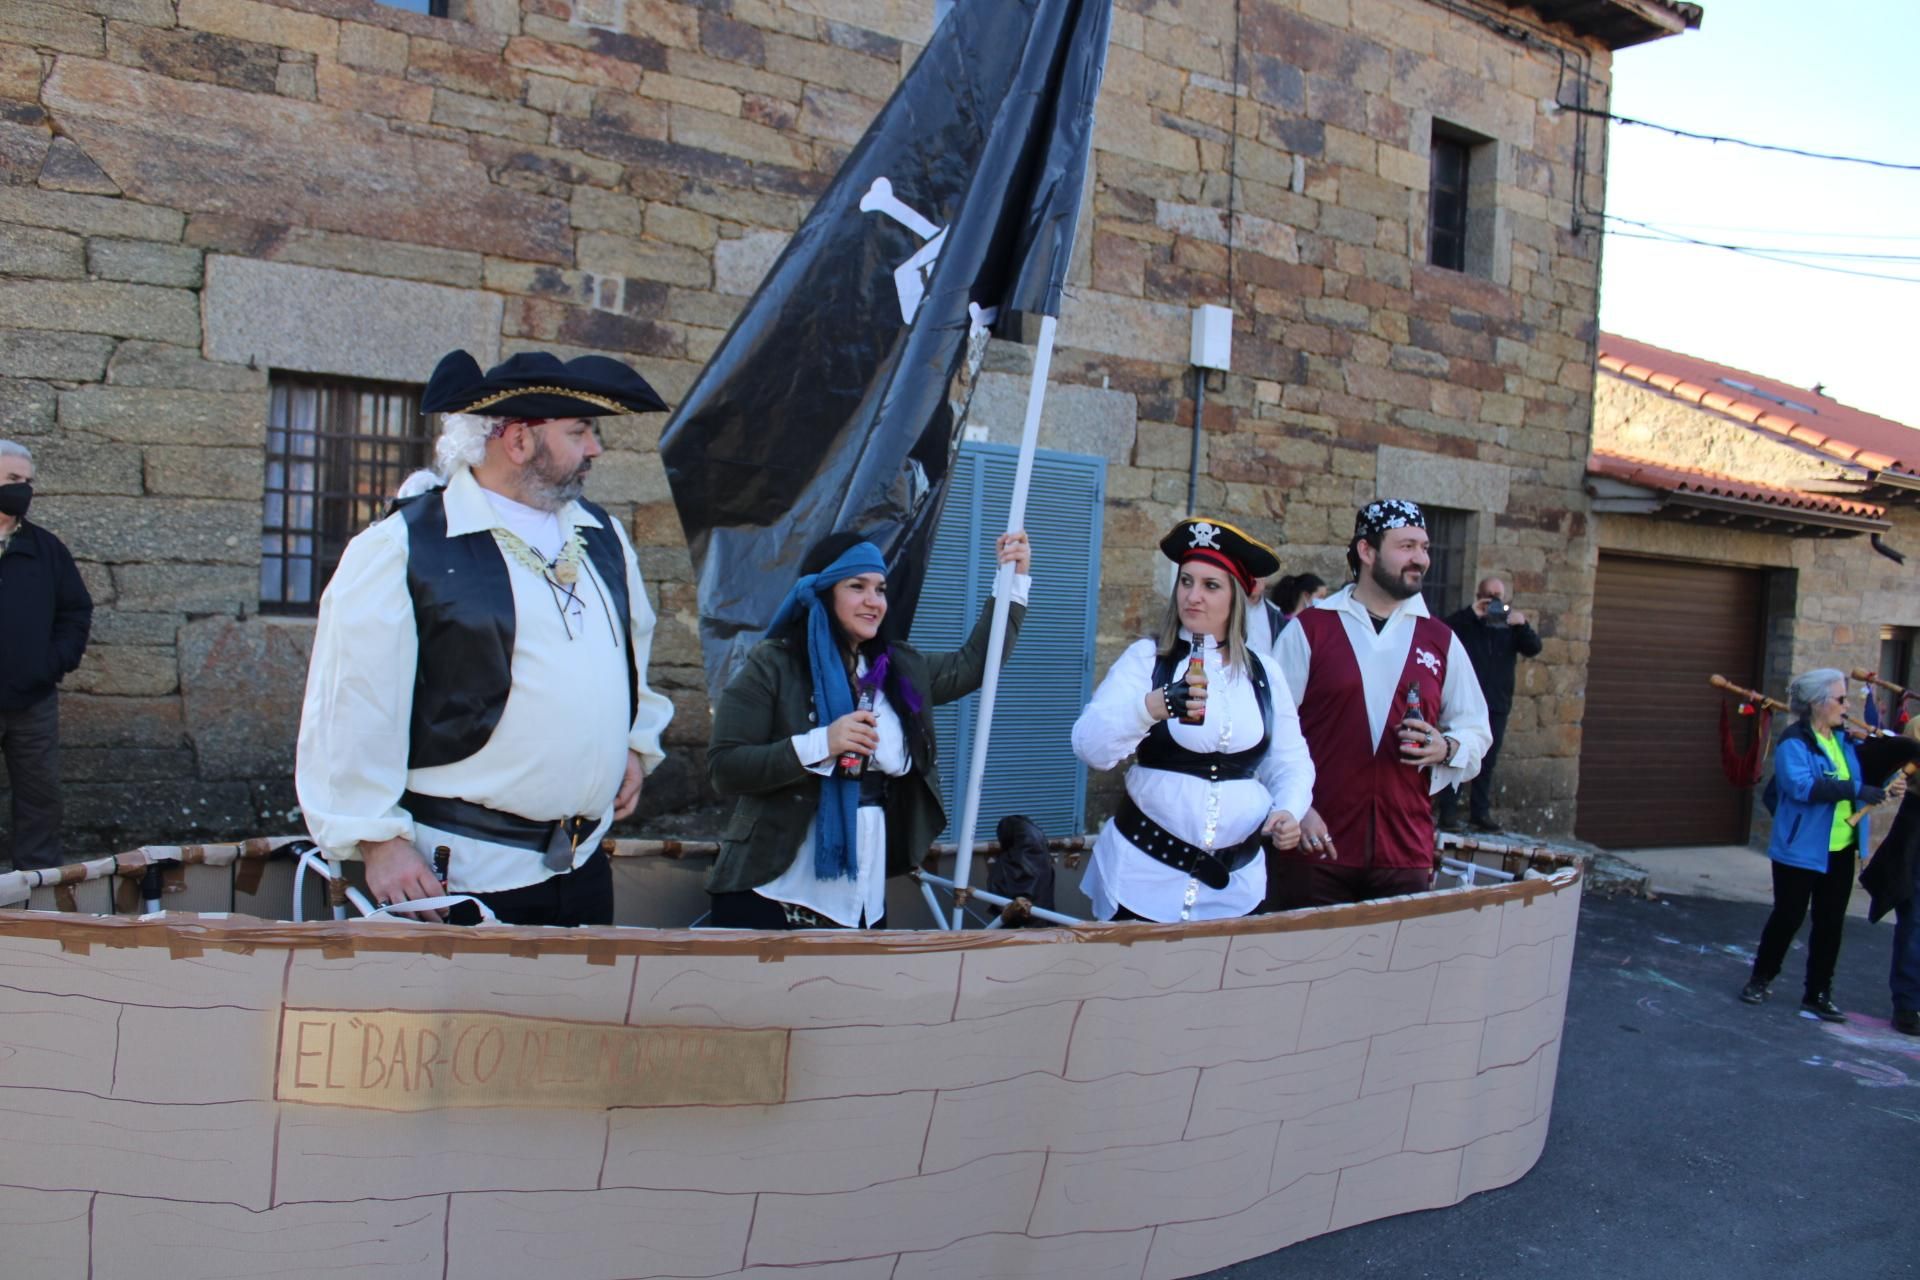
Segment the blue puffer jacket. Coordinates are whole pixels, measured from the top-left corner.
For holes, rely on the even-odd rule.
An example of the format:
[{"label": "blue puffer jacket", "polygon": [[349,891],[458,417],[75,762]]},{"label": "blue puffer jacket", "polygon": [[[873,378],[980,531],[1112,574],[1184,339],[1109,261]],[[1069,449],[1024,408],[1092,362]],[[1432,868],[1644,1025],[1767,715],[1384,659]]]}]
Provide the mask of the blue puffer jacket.
[{"label": "blue puffer jacket", "polygon": [[[1831,828],[1837,803],[1844,800],[1862,804],[1876,803],[1885,796],[1881,788],[1861,781],[1861,766],[1851,741],[1842,733],[1838,738],[1851,778],[1841,780],[1804,719],[1788,728],[1774,754],[1774,772],[1763,794],[1763,801],[1775,817],[1767,856],[1786,865],[1817,871],[1828,870]],[[1858,847],[1867,847],[1870,819],[1863,819],[1858,826]]]}]

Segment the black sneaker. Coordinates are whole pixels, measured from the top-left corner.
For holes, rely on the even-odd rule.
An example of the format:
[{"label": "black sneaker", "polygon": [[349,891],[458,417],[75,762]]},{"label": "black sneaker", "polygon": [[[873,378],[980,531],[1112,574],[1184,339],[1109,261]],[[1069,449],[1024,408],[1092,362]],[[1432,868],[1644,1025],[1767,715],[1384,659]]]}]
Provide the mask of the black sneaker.
[{"label": "black sneaker", "polygon": [[1505,829],[1489,816],[1485,818],[1470,818],[1467,825],[1471,829],[1478,832],[1489,834],[1503,834]]},{"label": "black sneaker", "polygon": [[1827,993],[1821,993],[1804,997],[1801,1006],[1802,1010],[1813,1015],[1823,1021],[1834,1023],[1844,1023],[1848,1021],[1847,1017],[1832,1001]]},{"label": "black sneaker", "polygon": [[1746,983],[1739,994],[1739,998],[1742,1002],[1755,1005],[1763,1003],[1770,997],[1770,984],[1755,979]]},{"label": "black sneaker", "polygon": [[1920,1036],[1920,1011],[1900,1009],[1894,1012],[1891,1024],[1894,1030],[1907,1035]]}]

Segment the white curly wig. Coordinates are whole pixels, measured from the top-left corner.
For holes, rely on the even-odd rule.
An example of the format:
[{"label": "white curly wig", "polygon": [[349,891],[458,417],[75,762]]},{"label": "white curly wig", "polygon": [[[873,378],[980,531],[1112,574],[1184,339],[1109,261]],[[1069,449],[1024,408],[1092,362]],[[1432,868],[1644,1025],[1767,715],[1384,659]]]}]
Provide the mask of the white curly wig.
[{"label": "white curly wig", "polygon": [[402,483],[396,496],[403,499],[424,492],[448,482],[456,470],[475,466],[484,460],[486,442],[507,419],[482,415],[456,413],[445,415],[436,441],[433,467],[415,472]]}]

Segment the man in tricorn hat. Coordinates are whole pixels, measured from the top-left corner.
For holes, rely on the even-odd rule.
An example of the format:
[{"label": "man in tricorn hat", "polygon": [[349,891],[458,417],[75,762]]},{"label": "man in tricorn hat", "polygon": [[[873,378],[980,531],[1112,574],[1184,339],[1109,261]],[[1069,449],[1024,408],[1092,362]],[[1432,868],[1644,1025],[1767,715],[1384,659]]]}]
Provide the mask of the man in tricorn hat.
[{"label": "man in tricorn hat", "polygon": [[[655,621],[627,535],[605,511],[580,497],[584,479],[602,448],[594,418],[666,409],[664,402],[634,370],[611,358],[522,353],[485,372],[466,351],[442,358],[423,392],[422,411],[444,413],[434,471],[410,479],[395,512],[351,540],[322,599],[299,736],[295,784],[309,830],[327,853],[364,860],[368,887],[381,906],[454,894],[477,896],[507,923],[571,925],[612,923],[611,868],[599,842],[611,823],[636,808],[644,775],[663,759],[660,738],[672,705],[646,685],[646,668]],[[478,918],[471,905],[460,904],[454,920]]]},{"label": "man in tricorn hat", "polygon": [[1472,777],[1491,741],[1486,704],[1469,660],[1452,630],[1429,614],[1419,590],[1429,563],[1424,515],[1413,502],[1390,499],[1372,502],[1358,512],[1347,555],[1354,582],[1302,612],[1275,640],[1273,652],[1298,703],[1301,724],[1316,770],[1313,807],[1302,821],[1299,846],[1269,856],[1269,906],[1281,910],[1421,892],[1430,887],[1435,847],[1430,795]]}]

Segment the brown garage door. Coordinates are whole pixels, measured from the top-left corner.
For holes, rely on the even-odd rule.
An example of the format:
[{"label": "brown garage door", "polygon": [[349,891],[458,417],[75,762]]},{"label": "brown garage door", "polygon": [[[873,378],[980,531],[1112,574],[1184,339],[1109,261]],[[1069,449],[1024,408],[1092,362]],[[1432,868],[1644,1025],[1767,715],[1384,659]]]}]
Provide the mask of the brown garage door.
[{"label": "brown garage door", "polygon": [[[1706,682],[1716,672],[1748,688],[1758,685],[1764,579],[1760,571],[1602,554],[1599,559],[1580,765],[1576,831],[1582,839],[1610,848],[1743,843],[1747,837],[1750,794],[1729,784],[1722,772],[1718,717],[1722,696]],[[1736,742],[1744,746],[1746,732],[1737,730]]]}]

